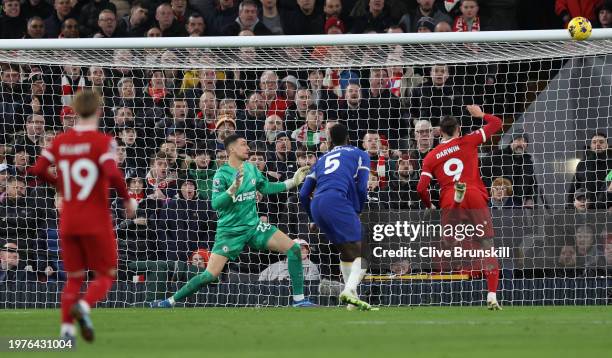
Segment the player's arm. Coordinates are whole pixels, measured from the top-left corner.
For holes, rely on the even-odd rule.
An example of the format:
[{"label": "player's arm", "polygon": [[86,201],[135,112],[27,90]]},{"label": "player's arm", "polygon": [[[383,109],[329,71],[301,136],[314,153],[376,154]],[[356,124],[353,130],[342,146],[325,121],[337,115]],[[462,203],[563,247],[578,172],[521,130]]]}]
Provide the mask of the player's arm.
[{"label": "player's arm", "polygon": [[367,192],[368,182],[370,170],[370,159],[367,153],[362,152],[359,161],[356,176],[356,188],[358,197],[359,213],[362,211],[364,206],[367,201]]},{"label": "player's arm", "polygon": [[55,157],[50,150],[44,149],[38,157],[36,161],[34,166],[27,169],[27,173],[35,176],[39,178],[45,182],[50,184],[56,186],[57,181],[57,177],[53,175],[49,172],[49,168],[55,161]]},{"label": "player's arm", "polygon": [[419,181],[417,185],[417,192],[419,196],[424,204],[425,208],[433,208],[430,197],[429,190],[430,183],[433,177],[431,167],[430,160],[431,156],[427,155],[423,162],[423,166]]},{"label": "player's arm", "polygon": [[304,180],[310,168],[308,165],[303,167],[299,168],[291,179],[288,179],[283,182],[271,182],[256,168],[258,180],[257,189],[261,194],[267,195],[279,193],[285,191],[290,190],[300,185]]},{"label": "player's arm", "polygon": [[242,174],[239,170],[231,185],[228,185],[224,175],[221,171],[217,171],[213,179],[212,193],[212,197],[211,204],[213,209],[217,211],[225,209],[231,205],[234,201],[235,195],[241,184],[242,180]]},{"label": "player's arm", "polygon": [[313,221],[310,208],[311,196],[314,190],[316,185],[316,180],[315,169],[314,167],[307,176],[301,189],[299,193],[300,204],[304,209],[307,213],[311,221]]},{"label": "player's arm", "polygon": [[484,113],[481,108],[477,105],[467,105],[466,108],[472,117],[481,119],[485,122],[484,126],[466,136],[467,139],[474,142],[474,144],[480,144],[485,142],[495,134],[502,129],[502,120],[494,115]]}]

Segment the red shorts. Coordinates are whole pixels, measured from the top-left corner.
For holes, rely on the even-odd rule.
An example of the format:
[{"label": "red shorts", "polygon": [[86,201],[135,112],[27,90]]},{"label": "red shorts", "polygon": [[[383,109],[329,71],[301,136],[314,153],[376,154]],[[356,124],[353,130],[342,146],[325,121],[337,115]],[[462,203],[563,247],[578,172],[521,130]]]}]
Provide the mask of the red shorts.
[{"label": "red shorts", "polygon": [[456,207],[454,200],[454,192],[450,195],[446,195],[442,198],[441,223],[443,226],[449,224],[454,226],[461,224],[465,225],[469,224],[474,226],[476,230],[475,234],[463,235],[467,239],[494,238],[494,230],[489,207],[487,204],[487,197],[477,190],[472,191],[468,190],[464,199],[460,205]]},{"label": "red shorts", "polygon": [[60,233],[60,254],[64,265],[64,269],[68,272],[82,271],[87,269],[100,272],[106,272],[117,267],[117,242],[113,230],[101,230],[98,234],[82,235],[75,235],[68,233],[64,234]]}]

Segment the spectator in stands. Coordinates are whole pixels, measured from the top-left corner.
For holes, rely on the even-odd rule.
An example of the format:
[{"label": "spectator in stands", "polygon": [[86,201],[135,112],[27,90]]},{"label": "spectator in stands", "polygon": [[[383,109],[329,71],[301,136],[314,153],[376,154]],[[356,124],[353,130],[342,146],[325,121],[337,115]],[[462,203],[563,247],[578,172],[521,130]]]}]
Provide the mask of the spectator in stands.
[{"label": "spectator in stands", "polygon": [[39,141],[45,132],[45,120],[43,116],[38,114],[32,114],[27,117],[24,134],[15,137],[15,148],[22,148],[26,151],[30,158],[34,159],[40,151]]},{"label": "spectator in stands", "polygon": [[99,38],[109,38],[126,37],[126,33],[123,33],[117,26],[117,22],[116,15],[113,11],[105,9],[106,10],[102,10],[98,16],[98,26],[100,30],[92,37]]},{"label": "spectator in stands", "polygon": [[187,103],[185,99],[181,98],[175,98],[171,100],[171,104],[169,111],[170,116],[168,116],[156,122],[155,127],[155,136],[158,140],[165,137],[166,131],[171,129],[178,128],[185,130],[190,130],[189,137],[194,138],[196,133],[193,133],[193,121],[187,121]]},{"label": "spectator in stands", "polygon": [[282,17],[278,7],[278,0],[261,0],[262,6],[262,12],[260,17],[262,22],[270,31],[272,35],[284,35],[284,30],[283,26],[287,18],[284,13]]},{"label": "spectator in stands", "polygon": [[45,19],[51,15],[53,10],[53,6],[47,1],[43,0],[24,0],[21,5],[21,13],[23,14],[24,18],[29,19],[33,17],[37,17]]},{"label": "spectator in stands", "polygon": [[191,265],[195,266],[200,269],[205,269],[207,265],[210,258],[210,252],[206,249],[201,248],[193,252],[189,262]]},{"label": "spectator in stands", "polygon": [[118,81],[116,86],[118,90],[118,96],[116,97],[113,96],[112,99],[115,108],[125,107],[131,109],[134,114],[136,110],[141,111],[143,107],[142,99],[136,96],[136,90],[135,86],[134,79],[130,77],[123,77]]},{"label": "spectator in stands", "polygon": [[149,9],[142,0],[136,0],[131,3],[130,12],[119,20],[117,23],[117,30],[129,37],[144,37],[149,25]]},{"label": "spectator in stands", "polygon": [[20,70],[18,66],[13,64],[1,65],[0,88],[0,109],[3,114],[3,120],[0,126],[0,135],[5,137],[0,139],[0,142],[6,142],[9,140],[6,136],[19,131],[24,123],[20,115],[22,99],[20,94],[23,91],[20,84]]},{"label": "spectator in stands", "polygon": [[149,72],[146,77],[150,79],[144,90],[143,102],[144,106],[143,115],[145,123],[156,122],[165,118],[166,108],[170,107],[170,101],[172,94],[170,90],[166,87],[166,83],[164,71],[160,70],[153,70]]},{"label": "spectator in stands", "polygon": [[480,31],[481,27],[480,21],[480,17],[478,16],[479,8],[477,0],[461,0],[460,10],[462,15],[456,17],[453,24],[453,32],[467,32]]},{"label": "spectator in stands", "polygon": [[308,109],[305,123],[297,129],[293,131],[291,138],[296,141],[299,145],[303,146],[309,150],[316,150],[319,146],[323,128],[322,128],[324,117],[323,112],[319,110],[315,105],[311,105]]},{"label": "spectator in stands", "polygon": [[[56,125],[56,119],[57,110],[56,103],[58,103],[55,95],[50,93],[51,92],[45,82],[45,76],[40,72],[34,71],[29,74],[28,79],[24,83],[23,90],[26,90],[25,86],[29,83],[30,95],[30,99],[24,98],[26,104],[30,104],[31,113],[42,114],[45,118],[45,122],[50,125]],[[28,108],[25,108],[23,112],[29,114],[30,114]],[[34,99],[36,99],[37,103],[33,103]]]},{"label": "spectator in stands", "polygon": [[597,19],[598,20],[594,25],[601,28],[608,28],[612,27],[612,1],[608,0],[605,0],[603,4],[596,9]]},{"label": "spectator in stands", "polygon": [[387,184],[387,182],[380,179],[376,172],[371,171],[368,180],[368,184],[367,201],[366,206],[368,210],[372,211],[385,210],[389,209],[390,201],[390,195],[389,191],[381,188],[380,185],[382,183]]},{"label": "spectator in stands", "polygon": [[209,30],[209,35],[218,36],[223,34],[223,29],[230,24],[235,21],[238,12],[237,1],[235,0],[218,0],[220,1],[212,0],[191,0],[190,5],[198,12],[204,16]]},{"label": "spectator in stands", "polygon": [[[287,110],[286,114],[285,125],[286,129],[291,131],[295,130],[306,122],[306,118],[309,107],[313,106],[313,102],[312,97],[310,90],[305,88],[301,88],[297,90],[294,102]],[[315,106],[316,109],[321,107]]]},{"label": "spectator in stands", "polygon": [[217,117],[217,103],[215,93],[209,90],[204,90],[202,94],[199,98],[198,107],[199,110],[196,114],[196,139],[205,140],[213,138]]},{"label": "spectator in stands", "polygon": [[434,146],[435,140],[434,136],[436,132],[428,120],[417,120],[414,125],[414,149],[415,149],[419,164],[419,168],[420,168],[422,161],[426,155]]},{"label": "spectator in stands", "polygon": [[271,152],[275,150],[276,137],[279,133],[284,132],[284,124],[283,120],[280,116],[276,115],[271,115],[266,118],[264,125],[264,132],[262,136],[257,140],[266,146],[266,151]]},{"label": "spectator in stands", "polygon": [[417,23],[417,32],[420,33],[429,33],[434,32],[435,28],[435,24],[433,19],[429,17],[421,17]]},{"label": "spectator in stands", "polygon": [[261,93],[266,102],[267,110],[267,115],[276,114],[283,118],[284,118],[287,107],[287,103],[286,99],[279,95],[279,82],[277,74],[273,71],[268,70],[263,72],[259,82]]},{"label": "spectator in stands", "polygon": [[180,24],[175,18],[174,13],[172,7],[169,3],[162,3],[157,7],[155,17],[156,23],[156,27],[158,27],[163,37],[176,37],[187,36],[187,34],[185,26]]},{"label": "spectator in stands", "polygon": [[59,38],[78,38],[81,36],[80,35],[78,27],[78,22],[76,19],[72,18],[68,18],[62,23],[61,27],[61,31],[59,35]]},{"label": "spectator in stands", "polygon": [[315,0],[297,0],[297,9],[294,10],[284,15],[287,19],[287,21],[284,25],[284,33],[288,35],[305,35],[322,34],[324,26],[324,17],[319,8],[315,7]]},{"label": "spectator in stands", "polygon": [[147,186],[148,187],[147,191],[152,193],[150,196],[151,198],[164,200],[168,197],[172,197],[174,193],[177,178],[176,176],[176,172],[170,170],[168,159],[165,153],[159,152],[151,158],[150,165],[150,169],[146,176]]},{"label": "spectator in stands", "polygon": [[581,225],[576,228],[574,239],[575,239],[576,265],[578,267],[593,267],[597,266],[598,260],[597,254],[598,250],[596,243],[595,230],[592,226],[586,225]]},{"label": "spectator in stands", "polygon": [[587,194],[587,198],[590,203],[594,203],[596,207],[605,207],[605,201],[601,202],[602,197],[607,190],[606,177],[612,168],[612,149],[608,148],[607,136],[603,133],[598,132],[592,136],[590,143],[590,148],[586,151],[585,156],[577,165],[574,179],[569,191],[570,196],[569,200],[573,202],[573,193],[580,188],[584,188]]},{"label": "spectator in stands", "polygon": [[388,172],[389,168],[388,157],[386,157],[381,145],[382,138],[378,132],[374,130],[370,130],[364,135],[362,143],[363,143],[363,148],[368,154],[370,158],[370,164],[371,172],[377,173],[377,177],[380,181],[378,186],[382,189],[386,189],[388,184]]},{"label": "spectator in stands", "polygon": [[225,115],[227,115],[235,119],[237,118],[237,107],[236,100],[231,98],[224,98],[219,101],[217,113],[218,116]]},{"label": "spectator in stands", "polygon": [[531,155],[527,153],[528,143],[528,138],[526,134],[521,133],[514,136],[512,142],[506,148],[492,152],[490,156],[481,157],[481,170],[486,185],[495,177],[501,177],[508,178],[513,184],[513,188],[514,196],[523,203],[523,207],[533,207],[535,202],[538,190],[536,179],[534,174],[533,161]]},{"label": "spectator in stands", "polygon": [[238,17],[236,17],[235,21],[227,25],[223,30],[223,35],[228,36],[236,36],[243,30],[251,30],[256,35],[270,35],[271,33],[269,29],[258,19],[258,4],[253,0],[244,0],[240,3],[239,8]]},{"label": "spectator in stands", "polygon": [[215,171],[212,152],[207,149],[200,149],[195,149],[194,158],[189,167],[189,176],[195,179],[197,187],[198,195],[199,199],[211,199],[212,191],[212,182]]},{"label": "spectator in stands", "polygon": [[591,22],[595,22],[597,14],[596,14],[595,10],[604,0],[584,0],[580,1],[562,0],[555,0],[555,12],[561,19],[565,26],[572,18],[580,16],[588,18]]},{"label": "spectator in stands", "polygon": [[576,267],[576,250],[574,246],[572,245],[564,245],[560,250],[559,256],[558,259],[558,264],[562,267],[567,267],[571,268]]},{"label": "spectator in stands", "polygon": [[27,25],[26,19],[21,12],[20,0],[3,0],[3,10],[0,16],[0,38],[5,39],[15,39],[22,38],[26,35]]},{"label": "spectator in stands", "polygon": [[186,25],[187,32],[190,37],[194,37],[205,36],[207,35],[207,27],[204,18],[201,14],[195,12],[190,14],[187,20]]},{"label": "spectator in stands", "polygon": [[435,27],[434,32],[452,32],[452,28],[450,24],[448,22],[444,21],[441,21],[437,23]]},{"label": "spectator in stands", "polygon": [[413,120],[429,120],[433,127],[438,127],[441,116],[450,115],[460,119],[462,113],[461,110],[462,103],[460,95],[450,81],[450,75],[448,65],[435,65],[431,67],[429,75],[425,82],[412,90],[411,96],[410,115]]},{"label": "spectator in stands", "polygon": [[36,281],[36,278],[33,272],[25,270],[20,266],[20,257],[18,248],[16,243],[12,242],[6,242],[0,248],[0,283],[24,281]]},{"label": "spectator in stands", "polygon": [[325,23],[331,18],[335,18],[341,20],[344,24],[348,18],[343,16],[343,7],[342,0],[325,0],[323,8],[324,17]]},{"label": "spectator in stands", "polygon": [[77,116],[72,107],[68,106],[64,106],[61,111],[60,114],[60,122],[62,126],[62,131],[67,131],[68,129],[73,128],[76,123]]},{"label": "spectator in stands", "polygon": [[351,30],[352,33],[363,33],[367,30],[372,30],[378,33],[382,33],[393,24],[392,18],[385,7],[385,0],[369,0],[368,13],[365,15],[355,18]]},{"label": "spectator in stands", "polygon": [[271,171],[278,173],[278,180],[283,181],[292,176],[297,169],[295,162],[295,152],[293,151],[292,144],[289,134],[287,132],[281,131],[276,135],[275,142],[275,148],[273,152],[269,153],[267,161],[271,164],[270,167]]},{"label": "spectator in stands", "polygon": [[69,64],[65,64],[62,69],[61,87],[62,105],[67,106],[71,105],[74,94],[86,86],[85,78],[82,74],[82,71],[80,67]]},{"label": "spectator in stands", "polygon": [[69,0],[54,0],[54,11],[49,17],[45,19],[45,24],[46,34],[47,38],[57,38],[59,35],[61,30],[61,26],[64,20],[66,20],[71,15],[73,8],[73,3]]},{"label": "spectator in stands", "polygon": [[167,229],[164,236],[165,242],[164,248],[167,252],[166,256],[168,260],[173,260],[188,261],[190,253],[196,250],[204,243],[207,245],[213,241],[210,236],[214,229],[213,223],[215,219],[212,211],[207,201],[202,200],[198,197],[196,182],[188,178],[186,179],[180,179],[178,185],[178,191],[176,197],[169,199],[162,213],[160,219],[165,222]]},{"label": "spectator in stands", "polygon": [[605,263],[604,263],[608,268],[608,273],[612,267],[612,236],[611,234],[607,234],[605,238],[604,245],[604,259]]},{"label": "spectator in stands", "polygon": [[249,142],[257,140],[258,136],[263,132],[266,118],[266,104],[261,94],[257,92],[254,92],[250,94],[246,103],[245,109],[240,111],[237,117],[237,132],[241,135]]},{"label": "spectator in stands", "polygon": [[407,126],[401,124],[400,111],[401,105],[399,99],[393,96],[387,87],[388,81],[387,73],[385,69],[377,68],[371,68],[368,81],[369,83],[368,89],[364,97],[367,102],[369,117],[368,129],[375,129],[386,138],[393,140],[393,147],[397,147],[395,142],[402,136],[407,135],[404,132]]},{"label": "spectator in stands", "polygon": [[[2,202],[6,193],[7,181],[9,177],[9,173],[8,171],[9,167],[4,160],[0,161],[0,202]],[[4,154],[2,154],[3,158]],[[4,150],[6,149],[1,149]]]},{"label": "spectator in stands", "polygon": [[492,182],[490,190],[490,198],[489,205],[492,209],[496,209],[515,208],[521,206],[520,199],[516,198],[513,194],[513,188],[512,183],[509,179],[501,177],[496,177]]},{"label": "spectator in stands", "polygon": [[116,17],[115,15],[117,10],[115,5],[109,0],[94,0],[83,4],[80,11],[74,11],[79,15],[78,19],[80,32],[83,37],[93,37],[100,29],[104,30],[102,26],[100,14],[105,10],[109,10],[109,12],[113,14],[112,20],[110,16],[104,16],[102,22],[109,21],[103,25],[107,27],[112,23],[113,27],[111,34],[116,26]]},{"label": "spectator in stands", "polygon": [[577,189],[573,196],[574,197],[573,202],[572,208],[577,212],[582,213],[586,212],[588,208],[589,209],[592,208],[593,204],[588,201],[588,197],[585,189],[581,188]]},{"label": "spectator in stands", "polygon": [[32,250],[34,253],[37,248],[37,233],[36,231],[40,224],[36,206],[33,201],[26,197],[27,189],[26,183],[22,177],[12,176],[7,181],[6,188],[6,192],[0,203],[0,236],[13,241],[18,242],[22,250]]},{"label": "spectator in stands", "polygon": [[347,86],[344,92],[344,100],[340,105],[337,115],[337,119],[344,122],[349,129],[349,138],[353,144],[358,143],[361,138],[371,129],[375,131],[378,127],[369,128],[370,121],[368,103],[363,97],[359,83],[354,82],[350,82]]},{"label": "spectator in stands", "polygon": [[416,160],[412,158],[407,154],[403,154],[398,160],[397,158],[396,170],[392,171],[391,170],[389,184],[390,188],[390,207],[396,209],[401,209],[418,208],[420,205],[420,200],[416,191],[416,187],[419,180],[419,174],[416,169],[417,165]]},{"label": "spectator in stands", "polygon": [[36,16],[28,19],[27,26],[27,32],[25,36],[26,39],[37,39],[44,38],[45,32],[44,21],[40,17]]},{"label": "spectator in stands", "polygon": [[[195,109],[198,99],[201,103],[202,96],[206,91],[210,91],[214,96],[215,100],[224,98],[225,97],[223,92],[218,84],[216,73],[213,69],[200,69],[198,73],[198,86],[194,88],[185,91],[185,96],[188,100],[189,106],[190,108]],[[213,109],[217,109],[216,103]],[[211,99],[207,97],[210,102]],[[200,107],[201,111],[202,109],[201,105]]]},{"label": "spectator in stands", "polygon": [[226,137],[230,135],[235,133],[236,129],[236,123],[235,119],[228,115],[220,115],[217,120],[215,128],[215,140],[207,142],[207,148],[215,150],[224,150],[225,148],[223,143]]},{"label": "spectator in stands", "polygon": [[[304,280],[310,281],[314,280],[316,281],[320,280],[320,273],[318,267],[309,259],[310,249],[309,243],[302,239],[293,239],[294,242],[300,245],[301,250],[302,264],[304,271]],[[289,275],[287,259],[285,259],[271,265],[261,272],[258,281],[284,281],[289,279]]]},{"label": "spectator in stands", "polygon": [[434,6],[434,0],[417,0],[418,5],[413,14],[407,13],[401,18],[399,23],[405,32],[418,32],[418,23],[421,18],[425,17],[432,18],[434,23],[434,26],[441,22],[451,23],[452,21],[451,17],[443,11]]},{"label": "spectator in stands", "polygon": [[178,22],[181,26],[186,28],[187,21],[192,11],[187,7],[187,0],[172,0],[170,2],[176,22]]},{"label": "spectator in stands", "polygon": [[33,157],[30,156],[26,150],[26,146],[21,145],[14,147],[13,155],[9,157],[9,173],[14,176],[18,176],[22,178],[25,178],[27,174],[26,170],[31,164],[31,160],[33,163]]}]

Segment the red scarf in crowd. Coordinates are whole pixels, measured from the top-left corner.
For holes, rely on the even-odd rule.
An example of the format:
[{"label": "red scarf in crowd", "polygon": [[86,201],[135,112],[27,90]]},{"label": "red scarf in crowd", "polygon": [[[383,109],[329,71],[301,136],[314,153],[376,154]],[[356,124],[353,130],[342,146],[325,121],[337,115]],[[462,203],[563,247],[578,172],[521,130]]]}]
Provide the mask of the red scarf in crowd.
[{"label": "red scarf in crowd", "polygon": [[137,194],[130,191],[129,194],[129,198],[131,199],[135,199],[137,203],[140,203],[145,197],[145,193],[143,190],[141,193]]},{"label": "red scarf in crowd", "polygon": [[166,89],[164,88],[153,88],[150,84],[148,88],[148,93],[151,98],[153,98],[154,102],[157,103],[164,98],[165,98],[166,94]]},{"label": "red scarf in crowd", "polygon": [[474,32],[476,31],[480,31],[480,20],[478,16],[474,18],[472,25],[471,30],[468,30],[468,22],[464,20],[463,16],[458,16],[455,20],[453,27],[453,31],[456,32],[466,32],[470,31]]}]

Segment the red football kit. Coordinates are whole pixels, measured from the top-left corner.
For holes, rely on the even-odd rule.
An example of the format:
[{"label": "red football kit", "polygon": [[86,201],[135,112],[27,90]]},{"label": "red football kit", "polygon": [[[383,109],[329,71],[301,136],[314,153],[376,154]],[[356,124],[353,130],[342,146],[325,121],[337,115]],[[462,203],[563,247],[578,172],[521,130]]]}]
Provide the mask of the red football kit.
[{"label": "red football kit", "polygon": [[[55,185],[63,198],[59,221],[59,233],[62,259],[67,273],[89,269],[104,272],[117,267],[117,246],[109,206],[109,187],[113,186],[124,200],[129,197],[124,178],[116,163],[115,156],[115,142],[112,137],[99,131],[94,127],[77,126],[55,137],[50,147],[43,150],[35,165],[29,172]],[[50,165],[56,165],[57,177],[51,176],[47,170]]]}]

